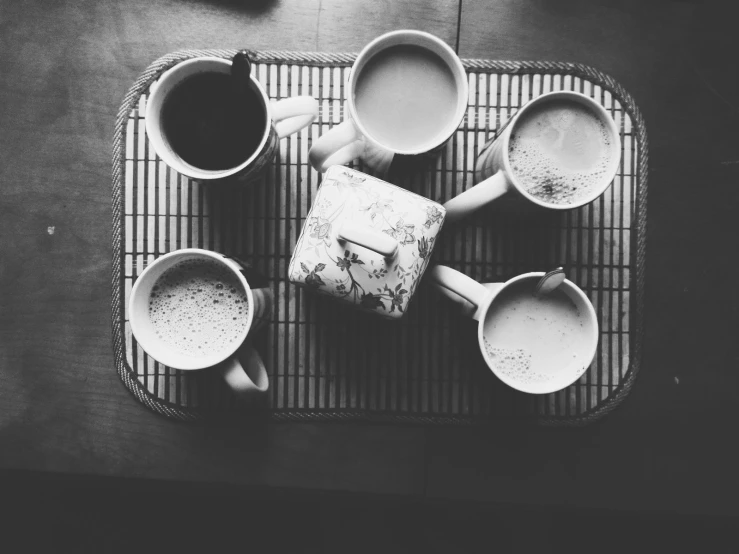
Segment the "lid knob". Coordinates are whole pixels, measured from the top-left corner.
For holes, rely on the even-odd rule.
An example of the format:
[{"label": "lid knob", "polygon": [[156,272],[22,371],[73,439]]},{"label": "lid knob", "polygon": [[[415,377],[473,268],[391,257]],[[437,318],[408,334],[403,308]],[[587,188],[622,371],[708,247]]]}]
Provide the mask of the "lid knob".
[{"label": "lid knob", "polygon": [[391,236],[363,225],[360,225],[350,221],[344,221],[338,231],[338,238],[358,245],[373,251],[381,255],[386,258],[392,258],[397,254],[398,248],[398,241]]}]

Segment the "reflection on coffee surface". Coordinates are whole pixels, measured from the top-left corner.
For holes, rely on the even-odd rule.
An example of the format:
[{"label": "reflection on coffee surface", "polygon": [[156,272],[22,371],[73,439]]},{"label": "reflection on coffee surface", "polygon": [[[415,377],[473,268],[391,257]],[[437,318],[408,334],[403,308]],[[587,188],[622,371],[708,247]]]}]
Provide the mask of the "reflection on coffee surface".
[{"label": "reflection on coffee surface", "polygon": [[575,204],[587,198],[600,187],[612,163],[613,147],[607,126],[594,112],[576,101],[564,99],[558,99],[539,104],[524,112],[517,121],[511,135],[509,145],[509,159],[513,172],[526,191],[545,203],[562,205]]},{"label": "reflection on coffee surface", "polygon": [[373,56],[361,70],[356,83],[355,105],[359,119],[371,136],[380,143],[396,150],[405,151],[416,149],[436,140],[453,119],[457,109],[457,89],[452,71],[440,56],[424,48],[413,45],[397,45],[385,49]]},{"label": "reflection on coffee surface", "polygon": [[501,291],[487,311],[484,328],[485,353],[489,362],[502,374],[513,380],[525,385],[548,382],[564,373],[581,373],[591,361],[586,350],[590,346],[589,327],[572,299],[562,289],[557,289],[546,295],[538,296],[534,293],[537,279],[526,279],[512,284]]},{"label": "reflection on coffee surface", "polygon": [[212,260],[194,259],[180,262],[165,271],[155,283],[149,298],[149,316],[157,336],[182,354],[194,356],[210,356],[233,347],[234,342],[241,338],[246,329],[249,310],[248,300],[243,285],[231,271]]},{"label": "reflection on coffee surface", "polygon": [[207,170],[222,170],[236,167],[248,159],[258,148],[266,128],[266,114],[261,97],[258,92],[250,88],[239,93],[229,73],[208,72],[190,76],[174,87],[167,95],[162,106],[162,131],[172,150],[186,162],[197,168]]}]

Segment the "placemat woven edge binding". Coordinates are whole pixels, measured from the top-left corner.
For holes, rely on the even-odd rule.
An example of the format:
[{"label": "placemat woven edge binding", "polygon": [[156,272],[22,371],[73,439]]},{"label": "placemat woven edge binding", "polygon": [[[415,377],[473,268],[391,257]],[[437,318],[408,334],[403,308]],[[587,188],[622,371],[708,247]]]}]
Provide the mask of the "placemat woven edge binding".
[{"label": "placemat woven edge binding", "polygon": [[[630,94],[616,81],[608,75],[587,65],[575,63],[538,61],[500,61],[477,59],[462,59],[466,70],[488,70],[515,75],[545,72],[562,74],[585,78],[607,90],[618,100],[631,117],[639,145],[637,167],[638,184],[635,209],[636,231],[636,268],[631,277],[635,296],[633,305],[635,321],[634,349],[630,358],[630,365],[623,380],[607,400],[590,411],[575,417],[543,417],[535,420],[537,424],[555,426],[581,426],[594,422],[609,413],[621,403],[632,388],[640,369],[643,329],[644,284],[645,274],[648,147],[646,128],[641,113]],[[112,240],[113,252],[112,275],[112,335],[116,368],[121,379],[131,393],[143,404],[158,414],[183,421],[201,421],[205,416],[196,409],[184,408],[158,399],[148,392],[128,367],[124,350],[121,316],[122,280],[121,248],[122,244],[122,175],[124,163],[123,132],[130,113],[142,92],[163,70],[182,60],[197,56],[232,57],[236,50],[183,50],[170,53],[152,62],[133,84],[125,96],[117,116],[112,147],[113,158],[112,175]],[[315,412],[291,410],[269,413],[269,419],[279,421],[361,421],[381,423],[386,422],[425,424],[492,424],[492,420],[468,416],[448,415],[423,415],[341,410]],[[251,51],[252,59],[258,63],[274,63],[325,67],[353,63],[356,53],[333,54],[312,52],[266,51]]]}]

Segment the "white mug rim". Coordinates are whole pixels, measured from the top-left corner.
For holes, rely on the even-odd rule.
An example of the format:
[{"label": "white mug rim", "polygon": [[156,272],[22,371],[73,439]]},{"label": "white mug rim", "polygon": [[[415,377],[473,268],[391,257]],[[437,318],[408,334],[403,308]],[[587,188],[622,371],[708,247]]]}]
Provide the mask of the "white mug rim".
[{"label": "white mug rim", "polygon": [[[508,180],[518,192],[528,200],[544,208],[558,210],[568,210],[578,208],[590,203],[602,195],[610,185],[617,174],[621,159],[620,134],[614,119],[607,112],[605,108],[587,95],[574,91],[559,90],[545,93],[532,99],[519,109],[512,118],[501,138],[504,142],[500,145],[502,149],[502,159],[503,169]],[[607,127],[612,139],[614,139],[613,154],[607,173],[608,179],[604,178],[602,183],[592,193],[581,200],[567,204],[557,204],[544,202],[526,191],[519,182],[511,166],[508,152],[510,137],[521,115],[541,103],[558,97],[564,97],[573,98],[581,104],[587,104],[589,108],[597,112],[596,117],[602,121]]]},{"label": "white mug rim", "polygon": [[[376,147],[400,155],[417,155],[427,153],[444,144],[454,133],[459,127],[466,113],[469,93],[468,86],[468,79],[465,68],[456,52],[442,39],[428,32],[408,29],[403,29],[386,33],[374,39],[361,50],[351,67],[349,82],[347,88],[347,103],[352,124],[356,126],[362,136]],[[454,117],[444,131],[437,136],[433,142],[413,149],[396,149],[383,144],[376,139],[370,134],[362,123],[357,113],[354,98],[354,92],[359,73],[357,67],[363,67],[369,59],[387,48],[400,44],[409,44],[427,48],[427,46],[418,43],[418,38],[431,41],[447,53],[453,61],[453,66],[442,58],[445,63],[453,73],[455,78],[455,87],[458,88],[457,107]],[[397,38],[406,38],[410,41],[406,43],[396,43],[392,40]],[[374,51],[382,42],[392,42],[386,46]],[[456,87],[459,76],[460,87]]]},{"label": "white mug rim", "polygon": [[[182,159],[168,144],[161,129],[160,112],[154,116],[152,99],[156,97],[161,89],[161,85],[172,79],[192,65],[202,65],[204,69],[196,73],[205,73],[211,71],[222,73],[230,73],[231,60],[210,56],[201,56],[181,61],[165,71],[154,84],[147,99],[145,115],[145,123],[147,135],[155,151],[162,160],[178,172],[193,179],[204,180],[214,180],[229,177],[242,171],[251,165],[260,155],[271,133],[273,120],[271,104],[265,91],[259,82],[250,74],[250,83],[253,89],[259,93],[265,113],[265,127],[258,146],[248,158],[237,166],[221,170],[208,170],[196,167]],[[163,105],[164,99],[159,103]]]},{"label": "white mug rim", "polygon": [[[132,335],[147,354],[158,362],[178,370],[200,370],[215,366],[233,356],[244,343],[252,326],[255,309],[253,292],[244,275],[229,264],[226,256],[217,252],[196,248],[186,248],[173,251],[158,257],[141,272],[132,288],[129,300],[128,311]],[[156,341],[156,345],[163,345],[159,348],[154,348],[154,341],[149,334],[143,332],[138,320],[137,310],[133,309],[134,302],[144,284],[148,284],[145,280],[155,267],[178,257],[187,257],[191,259],[198,257],[214,260],[220,265],[227,268],[241,282],[247,297],[249,307],[245,328],[234,342],[232,347],[224,350],[217,356],[211,356],[200,358],[189,357],[193,363],[183,365],[176,361],[174,365],[170,361],[160,354],[160,350],[173,349],[161,341]]]},{"label": "white mug rim", "polygon": [[[488,311],[500,293],[511,285],[525,279],[541,278],[546,272],[529,272],[514,277],[503,283],[486,299],[485,306],[481,309],[478,324],[478,345],[482,356],[486,364],[496,377],[515,390],[530,394],[548,394],[562,390],[578,380],[583,375],[581,374],[563,386],[558,385],[554,388],[533,391],[525,388],[522,383],[513,380],[497,370],[485,354],[484,333],[485,322]],[[596,354],[599,338],[598,318],[592,303],[583,290],[568,278],[559,287],[566,287],[580,298],[588,311],[586,320],[590,323],[589,327],[593,340],[587,351],[587,357],[590,361],[584,371],[589,367]]]}]

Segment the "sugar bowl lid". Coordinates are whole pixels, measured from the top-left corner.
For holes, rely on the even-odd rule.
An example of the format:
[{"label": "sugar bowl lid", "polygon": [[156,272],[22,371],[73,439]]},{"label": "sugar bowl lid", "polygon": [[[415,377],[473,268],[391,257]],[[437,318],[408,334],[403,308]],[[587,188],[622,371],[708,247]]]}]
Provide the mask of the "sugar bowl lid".
[{"label": "sugar bowl lid", "polygon": [[445,209],[438,203],[364,173],[342,166],[332,166],[326,172],[297,243],[288,271],[289,281],[341,301],[348,302],[364,310],[389,318],[402,317],[427,266],[445,216]]}]

